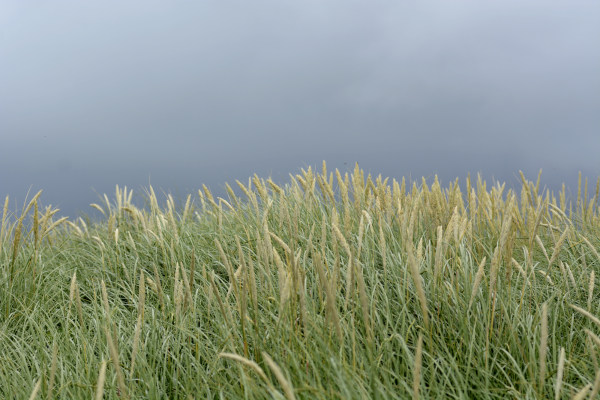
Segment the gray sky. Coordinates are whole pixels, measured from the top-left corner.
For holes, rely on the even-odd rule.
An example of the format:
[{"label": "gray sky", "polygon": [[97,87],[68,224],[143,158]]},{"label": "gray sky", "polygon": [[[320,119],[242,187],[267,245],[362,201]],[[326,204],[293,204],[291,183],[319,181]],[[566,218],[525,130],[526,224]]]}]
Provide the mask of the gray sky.
[{"label": "gray sky", "polygon": [[594,180],[600,173],[600,1],[465,1],[387,0],[119,1],[1,0],[0,7],[0,193],[22,201],[28,188],[46,190],[42,199],[73,215],[98,198],[94,191],[113,193],[115,184],[127,184],[141,194],[140,188],[149,184],[180,196],[206,183],[218,190],[226,180],[245,179],[255,172],[282,180],[302,167],[328,160],[331,167],[351,167],[355,161],[371,172],[395,177],[439,174],[444,181],[482,171],[487,178],[513,179],[521,168],[533,178],[543,168],[543,182],[554,187],[561,181],[576,182],[578,170]]}]

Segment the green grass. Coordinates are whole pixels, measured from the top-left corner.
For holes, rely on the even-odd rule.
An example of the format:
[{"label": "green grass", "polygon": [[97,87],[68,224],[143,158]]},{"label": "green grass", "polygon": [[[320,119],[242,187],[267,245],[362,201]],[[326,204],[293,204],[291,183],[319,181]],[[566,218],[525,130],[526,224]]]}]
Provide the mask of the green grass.
[{"label": "green grass", "polygon": [[562,191],[557,199],[524,178],[520,193],[468,179],[461,189],[457,181],[444,188],[437,182],[404,183],[366,176],[357,166],[352,175],[324,171],[304,170],[283,187],[255,176],[235,192],[228,186],[228,199],[214,198],[206,187],[179,209],[170,197],[162,208],[150,187],[146,195],[147,208],[136,208],[131,201],[131,192],[117,188],[114,199],[94,206],[104,217],[97,223],[59,219],[52,208],[40,209],[38,195],[17,215],[10,214],[5,204],[0,237],[0,398],[121,399],[125,398],[204,399],[496,399],[596,398],[600,386],[600,304],[595,281],[600,272],[600,213],[597,194],[589,200],[587,190],[570,205]]}]

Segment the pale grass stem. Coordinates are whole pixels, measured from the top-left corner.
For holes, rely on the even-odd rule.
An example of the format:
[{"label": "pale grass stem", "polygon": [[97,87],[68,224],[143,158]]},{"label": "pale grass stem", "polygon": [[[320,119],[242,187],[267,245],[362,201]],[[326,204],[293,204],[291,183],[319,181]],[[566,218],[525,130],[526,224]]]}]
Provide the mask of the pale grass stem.
[{"label": "pale grass stem", "polygon": [[[362,214],[359,221],[358,236],[358,245],[356,255],[357,261],[358,259],[359,261],[362,248],[362,244],[364,232],[364,217]],[[385,240],[380,234],[380,245],[383,245],[383,242],[381,242],[382,237]],[[383,256],[383,252],[382,250],[382,254]]]},{"label": "pale grass stem", "polygon": [[4,241],[4,236],[6,231],[6,227],[7,223],[6,224],[7,218],[7,214],[9,202],[9,196],[6,196],[3,208],[2,218],[0,228],[0,248]]},{"label": "pale grass stem", "polygon": [[139,285],[138,302],[138,319],[137,319],[132,348],[131,363],[130,372],[130,376],[133,376],[135,365],[136,358],[139,347],[139,342],[141,331],[143,325],[144,319],[145,290],[145,282],[143,270],[141,270],[140,273]]},{"label": "pale grass stem", "polygon": [[41,388],[42,380],[42,378],[39,378],[37,382],[29,398],[29,400],[34,400],[37,396]]},{"label": "pale grass stem", "polygon": [[[127,398],[124,378],[119,363],[117,346],[116,327],[111,323],[112,319],[110,315],[110,311],[106,287],[104,280],[102,280],[101,283],[103,301],[107,320],[107,324],[104,326],[109,349],[113,363],[116,372],[119,389],[125,398],[126,396]],[[111,325],[114,332],[111,332]]]},{"label": "pale grass stem", "polygon": [[527,275],[523,267],[513,258],[511,260],[512,263],[525,280],[528,282]]},{"label": "pale grass stem", "polygon": [[410,271],[420,304],[425,326],[425,327],[429,332],[429,316],[426,296],[422,285],[421,278],[419,271],[419,266],[414,253],[415,251],[413,243],[408,243],[408,249],[407,254]]},{"label": "pale grass stem", "polygon": [[262,355],[265,361],[271,370],[282,387],[287,400],[295,400],[294,390],[291,384],[285,377],[281,369],[275,362],[266,352],[262,352]]},{"label": "pale grass stem", "polygon": [[443,228],[441,225],[437,227],[437,243],[435,256],[435,260],[434,273],[435,281],[438,282],[442,267],[443,247]]},{"label": "pale grass stem", "polygon": [[538,391],[543,398],[544,392],[544,387],[546,371],[546,357],[547,353],[548,331],[548,306],[546,302],[542,306],[541,334],[540,347],[539,374],[539,387]]},{"label": "pale grass stem", "polygon": [[225,306],[222,300],[218,289],[214,280],[215,272],[214,274],[214,270],[212,273],[208,275],[214,295],[216,298],[222,315],[225,320],[228,329],[232,332],[232,317],[229,312],[229,308],[225,308]]},{"label": "pale grass stem", "polygon": [[600,254],[597,250],[585,236],[581,236],[582,240],[586,243],[592,252],[596,257],[600,262]]},{"label": "pale grass stem", "polygon": [[230,297],[229,296],[234,289],[237,294],[237,288],[235,282],[235,273],[232,266],[229,261],[229,260],[222,247],[218,239],[215,238],[214,242],[218,250],[222,262],[225,267],[227,272],[229,276],[230,284],[226,297]]},{"label": "pale grass stem", "polygon": [[284,290],[287,280],[287,272],[279,255],[276,249],[271,248],[274,261],[278,269],[278,280],[279,290],[283,300],[283,294]]},{"label": "pale grass stem", "polygon": [[413,394],[412,399],[419,399],[419,392],[421,380],[422,358],[423,337],[422,334],[419,334],[417,346],[415,353],[414,359],[413,376]]},{"label": "pale grass stem", "polygon": [[108,298],[106,286],[104,280],[102,280],[101,283],[101,288],[103,303],[104,309],[107,319],[111,320],[110,316],[110,312]]},{"label": "pale grass stem", "polygon": [[582,400],[586,398],[588,398],[588,394],[590,391],[592,387],[592,383],[588,384],[581,389],[573,396],[571,400]]},{"label": "pale grass stem", "polygon": [[[387,248],[386,241],[383,229],[383,224],[380,220],[379,229],[379,235],[380,249],[382,260],[383,273],[384,279],[386,279],[387,273]],[[368,216],[368,227],[371,227],[372,221],[371,223],[370,217],[367,212],[363,210],[364,215]],[[361,239],[362,240],[362,236]]]},{"label": "pale grass stem", "polygon": [[339,242],[346,252],[348,256],[348,259],[346,273],[346,286],[345,307],[347,307],[349,303],[351,297],[354,290],[354,264],[353,255],[349,246],[344,236],[336,224],[332,222],[332,229]]},{"label": "pale grass stem", "polygon": [[600,346],[600,338],[587,328],[584,328],[584,330],[588,335],[591,340],[597,345]]},{"label": "pale grass stem", "polygon": [[58,354],[58,343],[56,340],[53,344],[52,357],[50,374],[48,382],[47,395],[48,399],[52,398],[53,391],[55,378],[57,367],[58,362],[57,358]]},{"label": "pale grass stem", "polygon": [[160,278],[156,264],[153,264],[154,282],[161,307],[162,312],[164,313],[165,311],[165,307],[164,296],[161,283],[160,282]]},{"label": "pale grass stem", "polygon": [[183,281],[183,290],[185,297],[185,302],[184,304],[186,308],[192,306],[193,304],[193,297],[190,288],[191,288],[191,284],[184,267],[183,265],[180,265],[181,276]]},{"label": "pale grass stem", "polygon": [[[588,346],[589,350],[595,370],[600,370],[600,366],[596,352],[594,344],[594,341],[590,336],[588,331],[588,336],[586,339],[586,345]],[[584,331],[586,331],[585,328]]]},{"label": "pale grass stem", "polygon": [[485,274],[484,268],[485,266],[486,261],[486,257],[484,256],[478,268],[478,270],[476,274],[470,299],[468,308],[470,308],[476,295],[482,280]]},{"label": "pale grass stem", "polygon": [[184,292],[183,285],[180,278],[180,268],[179,263],[176,263],[173,291],[173,296],[175,308],[175,316],[180,320],[182,313],[182,308],[184,305],[185,300],[185,296]]},{"label": "pale grass stem", "polygon": [[96,386],[95,399],[96,400],[102,400],[104,391],[104,386],[106,374],[107,361],[103,359],[101,363],[97,382]]},{"label": "pale grass stem", "polygon": [[575,287],[577,286],[574,276],[570,267],[568,264],[569,263],[563,263],[562,261],[558,261],[563,265],[563,267],[566,271],[569,278],[574,288]]},{"label": "pale grass stem", "polygon": [[512,223],[512,203],[512,197],[507,200],[506,209],[502,223],[501,231],[499,241],[496,247],[491,261],[490,282],[490,304],[493,295],[495,300],[496,291],[496,285],[499,266],[500,268],[500,261],[504,247],[505,247]]},{"label": "pale grass stem", "polygon": [[255,362],[237,354],[231,353],[223,352],[219,354],[219,357],[231,359],[235,361],[239,362],[255,371],[264,382],[268,385],[270,389],[274,389],[270,381],[266,375],[261,367]]},{"label": "pale grass stem", "polygon": [[589,286],[588,287],[588,292],[587,309],[591,312],[592,301],[593,297],[594,288],[595,280],[595,272],[592,270],[590,274]]},{"label": "pale grass stem", "polygon": [[571,304],[569,304],[570,307],[587,317],[593,322],[600,327],[600,319],[599,319],[586,310],[575,305]]},{"label": "pale grass stem", "polygon": [[334,327],[337,337],[341,341],[343,336],[342,331],[340,325],[337,309],[335,306],[335,296],[332,289],[332,285],[328,282],[323,266],[321,257],[319,253],[317,253],[314,255],[316,268],[321,280],[321,284],[324,289],[325,293],[326,310],[330,325]]},{"label": "pale grass stem", "polygon": [[600,370],[596,372],[596,374],[594,384],[592,388],[592,393],[591,391],[589,398],[592,399],[596,399],[600,391]]},{"label": "pale grass stem", "polygon": [[274,233],[273,232],[269,232],[269,234],[271,237],[276,242],[285,250],[287,254],[291,257],[293,256],[293,254],[289,246],[278,236]]},{"label": "pale grass stem", "polygon": [[549,258],[545,247],[539,236],[540,235],[536,235],[535,239],[538,244],[540,247],[544,255],[549,262],[550,260],[550,258]]},{"label": "pale grass stem", "polygon": [[116,340],[116,338],[113,339],[112,335],[109,329],[105,325],[105,331],[108,343],[109,351],[111,355],[112,362],[116,372],[117,378],[118,387],[120,392],[123,397],[127,398],[127,389],[125,383],[124,377],[120,365],[118,355],[118,350]]},{"label": "pale grass stem", "polygon": [[558,400],[560,397],[560,393],[561,391],[563,378],[565,361],[565,349],[561,346],[558,364],[557,375],[555,385],[555,400]]},{"label": "pale grass stem", "polygon": [[569,227],[567,227],[558,240],[556,244],[553,252],[548,263],[548,268],[550,269],[553,263],[557,258],[559,254],[563,244],[569,232]]},{"label": "pale grass stem", "polygon": [[70,311],[70,307],[71,303],[75,302],[76,307],[78,315],[80,326],[83,330],[84,325],[83,318],[82,305],[80,297],[78,285],[77,282],[76,273],[75,271],[72,278],[70,288],[70,302],[69,304],[68,315]]}]

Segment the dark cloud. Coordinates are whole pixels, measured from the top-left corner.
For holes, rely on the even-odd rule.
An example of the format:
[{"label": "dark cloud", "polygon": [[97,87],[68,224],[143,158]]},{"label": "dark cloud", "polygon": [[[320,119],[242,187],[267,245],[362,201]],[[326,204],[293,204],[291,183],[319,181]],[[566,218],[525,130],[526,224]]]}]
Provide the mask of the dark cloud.
[{"label": "dark cloud", "polygon": [[533,177],[541,167],[549,184],[575,179],[579,170],[592,177],[600,175],[600,73],[600,3],[589,1],[331,1],[126,1],[8,1],[0,3],[0,193],[22,198],[28,187],[47,189],[46,201],[62,204],[68,214],[85,207],[96,191],[111,191],[116,182],[140,188],[150,183],[176,191],[196,190],[203,182],[217,187],[226,180],[241,179],[255,172],[282,177],[325,158],[340,169],[357,161],[372,172],[395,176],[440,174],[446,181],[478,170],[500,179],[513,179],[521,168]]}]

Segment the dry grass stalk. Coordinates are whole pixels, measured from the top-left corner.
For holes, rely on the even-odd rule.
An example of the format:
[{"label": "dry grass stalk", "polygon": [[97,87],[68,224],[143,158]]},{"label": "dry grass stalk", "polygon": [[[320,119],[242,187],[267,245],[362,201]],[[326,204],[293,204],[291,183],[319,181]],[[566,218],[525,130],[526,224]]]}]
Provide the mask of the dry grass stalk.
[{"label": "dry grass stalk", "polygon": [[562,386],[563,376],[564,372],[565,356],[565,349],[561,346],[558,364],[557,375],[555,386],[555,400],[558,400],[560,397],[560,393]]},{"label": "dry grass stalk", "polygon": [[579,312],[590,319],[593,322],[600,327],[600,319],[599,319],[586,310],[575,305],[571,304],[569,304],[570,307]]},{"label": "dry grass stalk", "polygon": [[537,270],[538,273],[544,277],[549,284],[554,285],[554,284],[551,278],[548,273],[542,270]]},{"label": "dry grass stalk", "polygon": [[82,305],[80,297],[78,285],[76,279],[76,271],[72,278],[70,288],[70,300],[68,312],[69,315],[71,303],[75,302],[76,307],[81,328],[83,328],[84,324],[83,319]]},{"label": "dry grass stalk", "polygon": [[40,239],[39,230],[39,215],[38,202],[36,201],[34,205],[33,225],[32,230],[34,234],[34,247],[37,251],[39,244]]},{"label": "dry grass stalk", "polygon": [[422,358],[423,337],[422,334],[419,334],[417,346],[415,354],[414,362],[413,377],[413,399],[419,399],[419,392],[421,380]]},{"label": "dry grass stalk", "polygon": [[600,255],[597,250],[585,236],[581,236],[581,238],[588,246],[592,252],[596,257],[600,262]]},{"label": "dry grass stalk", "polygon": [[569,263],[564,263],[561,261],[559,261],[560,263],[566,271],[569,278],[574,288],[575,287],[577,286],[574,276],[570,267],[568,264]]},{"label": "dry grass stalk", "polygon": [[37,382],[29,398],[29,400],[34,400],[37,396],[41,388],[42,380],[42,378],[39,378]]},{"label": "dry grass stalk", "polygon": [[52,397],[56,373],[58,361],[57,359],[58,353],[58,343],[56,340],[53,344],[52,357],[50,374],[48,382],[47,396],[50,400]]},{"label": "dry grass stalk", "polygon": [[546,302],[542,306],[541,334],[540,348],[539,371],[539,387],[538,391],[542,397],[544,393],[544,387],[546,371],[546,357],[547,353],[548,331],[548,307]]},{"label": "dry grass stalk", "polygon": [[502,257],[503,250],[506,244],[512,224],[512,215],[513,199],[511,196],[507,201],[506,208],[502,224],[499,241],[496,247],[491,261],[490,282],[490,300],[496,293],[496,285],[499,267],[500,267],[500,261]]},{"label": "dry grass stalk", "polygon": [[407,254],[410,271],[420,304],[423,317],[426,329],[429,331],[429,316],[427,304],[427,299],[422,285],[421,278],[419,271],[419,267],[414,253],[415,251],[413,243],[408,243],[408,249]]},{"label": "dry grass stalk", "polygon": [[285,377],[282,371],[279,367],[274,361],[266,352],[262,352],[262,355],[265,361],[271,370],[282,387],[287,400],[295,400],[295,397],[292,385]]},{"label": "dry grass stalk", "polygon": [[[356,254],[357,261],[358,259],[359,261],[362,248],[363,237],[364,233],[364,216],[362,215],[361,214],[359,222],[358,235],[358,244]],[[383,243],[381,241],[381,235],[380,238],[380,247]]]},{"label": "dry grass stalk", "polygon": [[118,348],[117,339],[112,337],[112,335],[108,327],[105,327],[105,331],[108,343],[109,351],[111,355],[112,362],[116,372],[117,378],[118,387],[121,394],[124,398],[127,398],[127,389],[125,383],[124,376],[120,367],[118,355]]},{"label": "dry grass stalk", "polygon": [[104,280],[102,280],[101,283],[101,288],[103,304],[106,317],[110,320],[110,311],[106,286]]},{"label": "dry grass stalk", "polygon": [[550,258],[548,268],[550,269],[553,263],[557,258],[559,254],[563,244],[569,232],[569,227],[567,227],[558,240],[556,244],[553,252]]},{"label": "dry grass stalk", "polygon": [[195,249],[192,249],[192,253],[190,265],[190,273],[189,286],[189,290],[192,294],[194,291],[195,269]]},{"label": "dry grass stalk", "polygon": [[545,247],[539,236],[540,235],[536,235],[535,239],[538,244],[540,247],[545,257],[549,262],[550,260],[550,259],[548,255]]},{"label": "dry grass stalk", "polygon": [[95,400],[102,400],[103,396],[106,373],[107,361],[103,359],[101,363],[99,374],[96,386]]},{"label": "dry grass stalk", "polygon": [[164,315],[165,309],[164,295],[163,293],[162,286],[160,282],[160,278],[156,264],[153,264],[154,281],[154,285],[155,283],[157,289],[157,293],[161,307],[162,312]]},{"label": "dry grass stalk", "polygon": [[282,239],[272,232],[269,232],[269,234],[273,240],[275,240],[286,252],[291,258],[293,254],[293,253],[290,248]]},{"label": "dry grass stalk", "polygon": [[[106,286],[103,280],[101,282],[102,295],[104,307],[107,319],[107,325],[104,327],[112,360],[116,371],[119,388],[124,396],[126,397],[126,389],[123,375],[119,365],[118,356],[116,333],[116,327],[114,327],[111,321],[110,310],[109,306],[107,293]],[[111,332],[110,325],[114,332]]]},{"label": "dry grass stalk", "polygon": [[593,295],[595,280],[595,272],[592,270],[590,274],[590,279],[588,289],[588,293],[587,308],[591,313],[591,310]]},{"label": "dry grass stalk", "polygon": [[436,282],[438,282],[442,267],[442,263],[443,251],[444,248],[443,243],[443,228],[441,225],[437,227],[437,243],[435,256],[434,273],[434,278]]},{"label": "dry grass stalk", "polygon": [[[222,210],[222,204],[224,204],[228,207],[230,211],[235,211],[236,209],[228,202],[224,199],[220,197],[218,197],[220,210]],[[220,211],[220,214],[222,214],[222,211]]]},{"label": "dry grass stalk", "polygon": [[182,277],[183,285],[182,291],[183,291],[185,297],[184,300],[184,306],[185,308],[190,307],[193,305],[193,297],[190,289],[191,285],[190,281],[188,278],[187,274],[183,265],[180,265],[181,277]]},{"label": "dry grass stalk", "polygon": [[235,284],[235,273],[232,266],[229,261],[229,260],[224,251],[218,239],[215,238],[214,242],[218,250],[222,262],[225,267],[229,277],[230,285],[227,294],[227,298],[231,294],[232,290],[236,290],[237,294],[237,288]]},{"label": "dry grass stalk", "polygon": [[279,255],[276,249],[272,248],[271,248],[274,261],[278,269],[278,279],[279,289],[280,293],[282,293],[287,280],[287,272]]},{"label": "dry grass stalk", "polygon": [[6,224],[7,218],[7,214],[9,202],[9,196],[6,196],[3,208],[3,212],[2,217],[0,224],[0,244],[1,246],[4,242],[4,237],[6,232],[7,222]]},{"label": "dry grass stalk", "polygon": [[526,281],[528,281],[526,272],[525,271],[523,267],[513,258],[511,260],[512,264],[516,267],[518,271],[523,277]]},{"label": "dry grass stalk", "polygon": [[216,298],[222,315],[225,320],[228,329],[232,332],[232,317],[229,312],[229,308],[226,308],[222,300],[218,289],[215,283],[214,278],[215,274],[214,271],[208,275],[213,292],[213,293]]},{"label": "dry grass stalk", "polygon": [[335,304],[335,296],[332,289],[332,286],[327,279],[323,266],[321,256],[318,252],[314,255],[315,265],[321,281],[321,285],[325,294],[325,303],[326,315],[327,315],[329,324],[333,326],[337,335],[339,340],[341,341],[343,336],[342,331],[340,325],[338,313]]},{"label": "dry grass stalk", "polygon": [[185,220],[186,222],[191,210],[191,196],[192,195],[188,194],[185,205],[183,211],[181,219],[182,224]]},{"label": "dry grass stalk", "polygon": [[367,339],[370,343],[372,341],[373,337],[369,312],[370,311],[367,294],[366,293],[366,287],[364,279],[363,272],[362,268],[358,262],[353,262],[352,266],[355,270],[359,292],[359,298],[361,305],[363,321],[365,325],[367,333]]},{"label": "dry grass stalk", "polygon": [[347,253],[348,259],[346,273],[346,286],[345,307],[347,307],[354,290],[354,263],[353,254],[344,236],[339,228],[335,222],[332,222],[332,229],[338,241]]},{"label": "dry grass stalk", "polygon": [[584,328],[584,330],[588,335],[588,336],[596,345],[600,346],[600,338],[591,331],[586,328]]},{"label": "dry grass stalk", "polygon": [[[594,366],[595,370],[600,370],[600,366],[596,352],[594,344],[594,340],[590,337],[589,332],[586,338],[586,344],[588,347]],[[583,330],[586,331],[586,329]]]},{"label": "dry grass stalk", "polygon": [[[380,220],[379,227],[379,234],[380,250],[382,259],[382,263],[384,279],[387,275],[387,250],[386,241],[383,229],[383,224]],[[372,227],[372,223],[369,216],[368,223],[368,227],[370,228]],[[366,211],[362,211],[367,215]],[[362,245],[362,240],[361,243]]]},{"label": "dry grass stalk", "polygon": [[231,359],[239,362],[255,371],[259,376],[260,378],[264,380],[267,385],[272,389],[273,387],[270,381],[266,375],[261,367],[255,362],[237,354],[231,353],[223,352],[219,354],[219,357]]},{"label": "dry grass stalk", "polygon": [[253,305],[256,311],[258,309],[258,294],[257,290],[254,263],[250,257],[248,260],[248,278],[249,288]]},{"label": "dry grass stalk", "polygon": [[130,375],[131,376],[133,375],[137,353],[139,348],[139,341],[144,319],[145,290],[145,282],[143,270],[140,273],[139,285],[138,302],[138,316],[133,340],[131,360]]},{"label": "dry grass stalk", "polygon": [[486,257],[484,256],[478,268],[478,270],[476,274],[470,299],[468,308],[470,308],[476,295],[482,280],[485,274],[484,268],[486,261]]},{"label": "dry grass stalk", "polygon": [[182,308],[184,305],[185,300],[185,296],[184,292],[183,285],[180,278],[180,270],[179,263],[177,263],[175,271],[173,291],[173,296],[175,308],[175,316],[179,319],[182,314]]},{"label": "dry grass stalk", "polygon": [[591,399],[596,399],[600,391],[600,371],[597,371],[596,374],[593,387],[589,397]]},{"label": "dry grass stalk", "polygon": [[573,396],[571,400],[582,400],[586,398],[592,387],[592,384],[588,384],[581,389]]}]

